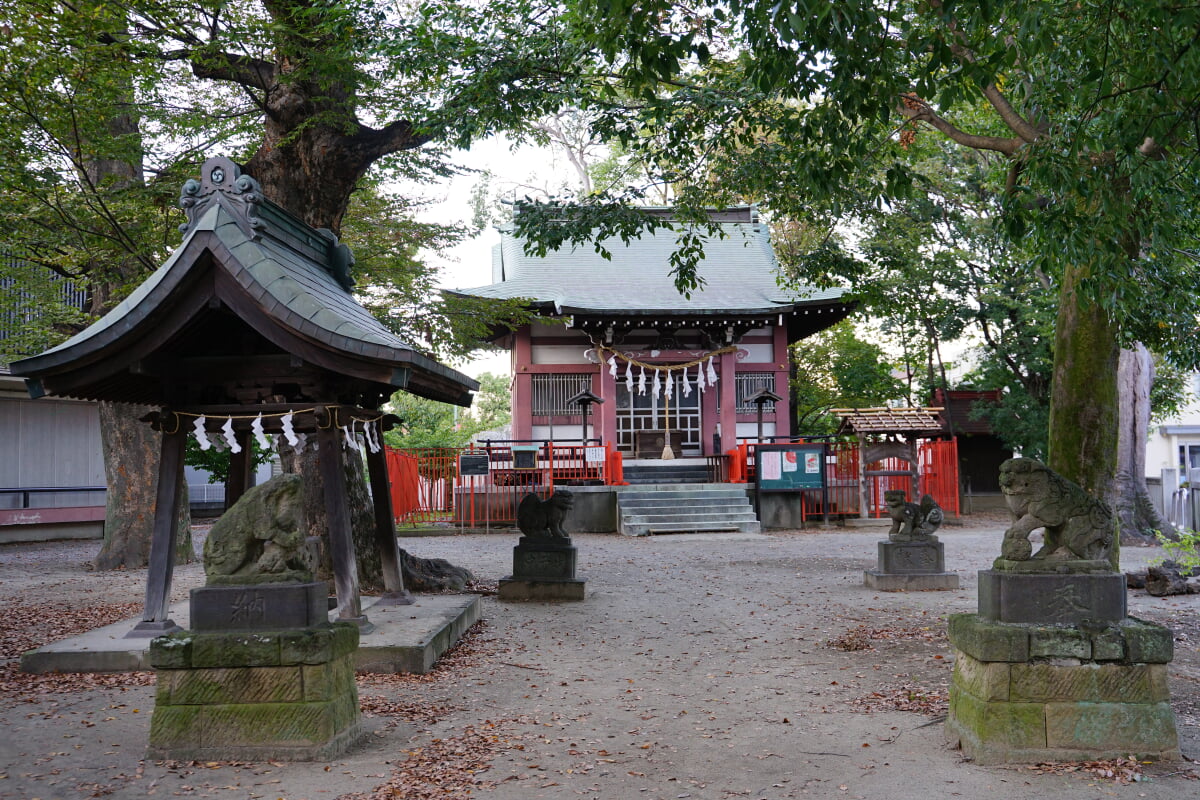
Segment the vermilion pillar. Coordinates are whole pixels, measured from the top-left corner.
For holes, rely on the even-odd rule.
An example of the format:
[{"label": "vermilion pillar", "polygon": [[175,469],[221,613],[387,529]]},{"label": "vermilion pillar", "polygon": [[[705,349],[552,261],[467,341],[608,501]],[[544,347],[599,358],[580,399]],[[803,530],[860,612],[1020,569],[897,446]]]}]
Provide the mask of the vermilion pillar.
[{"label": "vermilion pillar", "polygon": [[737,446],[736,423],[736,351],[722,353],[719,359],[719,380],[717,388],[720,394],[720,412],[719,416],[721,427],[722,453]]}]

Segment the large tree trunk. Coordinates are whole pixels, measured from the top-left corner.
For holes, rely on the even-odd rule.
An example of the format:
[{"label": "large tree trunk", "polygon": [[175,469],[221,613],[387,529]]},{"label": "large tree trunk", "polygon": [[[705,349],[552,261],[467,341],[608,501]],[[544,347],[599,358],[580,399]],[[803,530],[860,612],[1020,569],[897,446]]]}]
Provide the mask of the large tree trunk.
[{"label": "large tree trunk", "polygon": [[1080,283],[1087,275],[1088,268],[1068,265],[1064,272],[1057,318],[1050,409],[1048,466],[1076,483],[1096,497],[1111,501],[1117,467],[1119,420],[1119,400],[1117,380],[1120,353],[1116,328],[1105,309],[1080,292]]},{"label": "large tree trunk", "polygon": [[[1088,268],[1070,264],[1064,270],[1055,335],[1054,368],[1050,407],[1048,466],[1079,485],[1092,495],[1114,506],[1120,424],[1118,382],[1117,378],[1120,356],[1116,327],[1105,308],[1085,295],[1079,285],[1088,276]],[[1115,541],[1111,560],[1115,568],[1119,562],[1119,541]]]},{"label": "large tree trunk", "polygon": [[[107,482],[106,515],[102,548],[92,563],[96,569],[142,568],[148,566],[156,506],[157,479],[161,454],[162,435],[138,418],[154,409],[142,406],[101,402],[99,406],[101,434]],[[175,525],[176,563],[190,563],[194,558],[186,484],[181,470],[177,487],[181,500]]]},{"label": "large tree trunk", "polygon": [[1120,408],[1120,424],[1114,506],[1118,521],[1122,543],[1130,544],[1144,544],[1156,541],[1154,531],[1168,531],[1171,526],[1162,519],[1150,499],[1145,478],[1145,458],[1150,416],[1150,393],[1154,378],[1154,367],[1152,355],[1143,345],[1137,344],[1134,348],[1121,350],[1118,377]]},{"label": "large tree trunk", "polygon": [[[96,569],[140,568],[148,565],[151,546],[162,435],[138,419],[152,408],[103,402],[99,406],[102,446],[108,488],[103,545],[93,563]],[[97,194],[116,193],[143,181],[143,164],[132,147],[121,158],[85,153],[80,156],[86,183]],[[114,291],[136,276],[139,264],[132,258],[126,263],[94,263],[89,266],[88,274],[109,276],[108,280],[92,280],[91,285],[91,312],[99,314],[107,310]],[[179,478],[180,510],[175,521],[177,563],[190,563],[194,558],[186,484],[181,471]],[[140,120],[134,113],[116,113],[105,123],[114,140],[140,137]],[[133,86],[126,84],[121,93],[131,100],[125,108],[135,108]]]}]

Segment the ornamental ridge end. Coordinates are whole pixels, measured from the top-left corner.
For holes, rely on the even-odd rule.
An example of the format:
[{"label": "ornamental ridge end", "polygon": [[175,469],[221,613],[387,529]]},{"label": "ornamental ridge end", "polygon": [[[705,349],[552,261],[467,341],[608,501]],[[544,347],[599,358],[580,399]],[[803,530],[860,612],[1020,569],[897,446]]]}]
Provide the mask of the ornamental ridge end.
[{"label": "ornamental ridge end", "polygon": [[200,180],[189,179],[183,185],[179,202],[187,217],[187,222],[180,226],[180,231],[186,233],[191,230],[209,207],[215,202],[220,202],[233,213],[248,235],[252,237],[264,226],[258,216],[258,206],[264,201],[260,185],[252,176],[242,174],[241,168],[227,157],[220,156],[208,159],[201,168]]}]

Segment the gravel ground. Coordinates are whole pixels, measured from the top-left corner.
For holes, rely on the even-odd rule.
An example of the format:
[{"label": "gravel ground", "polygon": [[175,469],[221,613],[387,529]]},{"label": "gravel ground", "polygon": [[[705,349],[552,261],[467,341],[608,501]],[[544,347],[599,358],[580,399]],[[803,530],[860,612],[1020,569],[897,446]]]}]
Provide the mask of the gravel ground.
[{"label": "gravel ground", "polygon": [[[22,650],[77,627],[129,616],[142,600],[145,571],[94,574],[84,564],[98,549],[96,541],[0,546],[0,597],[7,610],[0,639],[0,728],[0,798],[178,797],[321,799],[325,798],[693,798],[932,798],[989,795],[1003,798],[1200,797],[1192,763],[977,767],[945,745],[941,722],[952,661],[944,632],[947,613],[975,610],[974,574],[998,553],[1003,519],[978,515],[968,525],[943,529],[948,566],[962,575],[963,589],[947,592],[879,593],[863,587],[862,570],[873,566],[879,531],[782,532],[760,537],[660,537],[633,539],[611,535],[576,535],[580,576],[588,579],[585,603],[505,604],[484,596],[484,622],[429,676],[360,676],[359,688],[369,733],[364,742],[330,764],[148,762],[142,759],[153,702],[152,676],[26,676],[15,672],[12,659]],[[1200,758],[1200,595],[1160,599],[1130,592],[1131,614],[1172,626],[1177,636],[1171,686],[1184,755]],[[510,572],[515,534],[494,533],[401,539],[414,555],[445,558],[474,570],[484,588]],[[195,565],[176,570],[178,597],[203,578]],[[1154,548],[1125,549],[1126,570],[1161,554]]]}]

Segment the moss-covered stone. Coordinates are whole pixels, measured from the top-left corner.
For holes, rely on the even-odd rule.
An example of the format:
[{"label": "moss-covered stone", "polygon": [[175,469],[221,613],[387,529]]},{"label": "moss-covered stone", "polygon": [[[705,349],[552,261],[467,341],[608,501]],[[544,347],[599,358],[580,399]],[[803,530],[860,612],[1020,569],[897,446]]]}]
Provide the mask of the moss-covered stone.
[{"label": "moss-covered stone", "polygon": [[949,621],[949,638],[952,645],[960,651],[980,661],[1023,662],[1029,660],[1029,630],[1028,626],[988,621],[975,614],[951,614]]},{"label": "moss-covered stone", "polygon": [[1174,716],[1169,703],[1131,703],[1127,702],[1099,703],[1052,703],[1046,705],[1047,746],[1087,750],[1102,758],[1105,754],[1118,755],[1149,755],[1157,757],[1165,751],[1178,750],[1178,744]]},{"label": "moss-covered stone", "polygon": [[200,742],[200,721],[202,706],[156,706],[151,720],[149,742],[152,748],[168,749],[193,746]]},{"label": "moss-covered stone", "polygon": [[335,725],[336,709],[331,703],[301,703],[273,703],[202,706],[201,741],[207,746],[218,742],[225,746],[279,746],[314,745],[330,740],[340,731]]},{"label": "moss-covered stone", "polygon": [[191,665],[196,668],[280,666],[280,638],[277,632],[239,632],[235,633],[204,633],[194,634],[191,650]]},{"label": "moss-covered stone", "polygon": [[1010,695],[1010,664],[1006,662],[984,662],[957,651],[955,655],[953,678],[954,683],[970,694],[985,701],[1008,700]]},{"label": "moss-covered stone", "polygon": [[1068,627],[1046,626],[1048,627],[1032,627],[1029,632],[1029,658],[1072,658],[1090,661],[1092,655],[1091,637],[1084,631],[1078,628]]},{"label": "moss-covered stone", "polygon": [[303,699],[312,702],[329,700],[355,687],[354,678],[353,661],[349,655],[325,664],[302,666]]},{"label": "moss-covered stone", "polygon": [[247,667],[185,670],[172,677],[170,703],[177,705],[197,705],[302,701],[304,697],[301,668],[297,666],[282,667]]},{"label": "moss-covered stone", "polygon": [[960,687],[951,685],[952,715],[956,725],[973,739],[990,747],[1004,750],[1046,747],[1045,715],[1041,704],[1005,702],[988,702],[965,691]]},{"label": "moss-covered stone", "polygon": [[1092,659],[1096,661],[1124,661],[1126,654],[1126,640],[1119,627],[1109,627],[1091,635],[1092,649]]},{"label": "moss-covered stone", "polygon": [[178,631],[170,635],[157,637],[151,640],[148,655],[151,666],[157,669],[183,669],[191,666],[192,639],[194,635],[188,631]]},{"label": "moss-covered stone", "polygon": [[301,630],[281,632],[280,637],[280,658],[282,664],[323,664],[333,658],[335,634],[334,626],[320,628],[309,628]]},{"label": "moss-covered stone", "polygon": [[348,622],[333,622],[334,638],[331,658],[336,659],[353,653],[358,648],[360,639],[360,632],[357,626]]},{"label": "moss-covered stone", "polygon": [[1120,625],[1125,638],[1128,662],[1141,663],[1164,664],[1169,663],[1173,658],[1174,641],[1170,630],[1162,626],[1130,617]]}]

